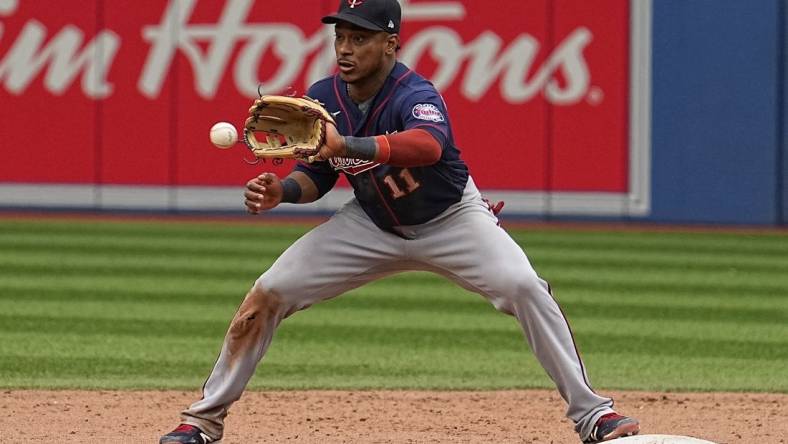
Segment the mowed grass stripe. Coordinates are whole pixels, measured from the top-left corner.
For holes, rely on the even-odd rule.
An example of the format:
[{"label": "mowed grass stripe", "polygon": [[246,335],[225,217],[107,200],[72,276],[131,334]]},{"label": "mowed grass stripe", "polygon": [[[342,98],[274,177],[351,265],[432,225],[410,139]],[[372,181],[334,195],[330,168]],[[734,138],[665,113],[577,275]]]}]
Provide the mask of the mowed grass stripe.
[{"label": "mowed grass stripe", "polygon": [[[526,349],[506,351],[495,348],[464,353],[455,349],[404,349],[397,344],[389,346],[371,343],[348,347],[340,341],[334,342],[304,343],[277,337],[250,384],[250,388],[400,388],[481,389],[552,387],[540,366]],[[121,337],[83,337],[65,334],[58,339],[69,340],[67,346],[82,352],[87,349],[79,344],[97,345],[99,341],[107,341],[110,346],[104,354],[97,354],[96,350],[73,356],[62,353],[5,353],[9,369],[0,371],[10,376],[0,380],[0,387],[46,387],[41,381],[52,381],[56,386],[102,388],[103,374],[112,372],[111,383],[115,388],[173,388],[194,389],[203,383],[221,345],[220,339],[190,339],[186,344],[183,338],[158,338],[127,340]],[[769,391],[787,391],[786,379],[782,378],[783,362],[727,357],[721,358],[641,355],[632,360],[627,349],[614,352],[609,350],[599,353],[584,353],[586,364],[591,370],[595,387],[666,390],[718,390],[722,387],[769,387]],[[139,361],[155,366],[170,366],[181,370],[176,375],[150,377],[143,371],[129,371]],[[115,369],[95,369],[91,361],[105,361],[113,360]],[[26,368],[51,369],[47,375],[31,376]],[[28,341],[36,336],[17,334],[11,338]],[[165,352],[167,347],[178,349],[178,353]],[[21,362],[22,367],[13,367],[15,362]],[[121,342],[132,346],[118,347]]]},{"label": "mowed grass stripe", "polygon": [[[52,359],[43,357],[14,356],[16,362],[6,365],[0,364],[0,371],[7,370],[10,376],[20,376],[20,370],[27,372],[29,368],[37,369],[30,373],[21,374],[28,377],[45,376],[65,377],[70,376],[80,376],[84,377],[125,376],[129,374],[145,374],[147,378],[155,379],[161,377],[179,378],[183,376],[183,368],[203,369],[203,373],[207,373],[210,369],[205,370],[205,360],[175,359],[164,361],[156,359],[120,358],[107,358],[95,363],[94,359],[77,357]],[[443,376],[447,373],[441,368],[430,368],[426,366],[391,367],[377,364],[372,360],[357,364],[345,364],[340,362],[319,364],[308,367],[299,364],[267,363],[262,369],[268,373],[292,374],[307,378],[314,374],[341,375],[349,376],[358,375],[375,375],[379,376],[395,374],[415,370],[425,376]],[[87,373],[81,372],[77,369],[90,367]],[[179,365],[161,365],[166,362]]]},{"label": "mowed grass stripe", "polygon": [[[117,312],[119,306],[125,316],[133,317],[157,307],[154,318],[163,319],[184,314],[194,316],[201,312],[226,312],[227,307],[234,309],[239,305],[246,288],[238,284],[238,291],[210,292],[200,288],[183,288],[151,291],[121,290],[49,289],[0,291],[0,300],[6,313],[35,314],[51,312],[64,316],[80,313],[86,316],[100,316]],[[596,297],[578,296],[566,292],[561,294],[559,302],[572,321],[588,319],[616,322],[641,319],[651,322],[684,321],[705,324],[738,322],[738,329],[746,328],[748,324],[782,327],[783,336],[788,336],[787,311],[766,299],[755,305],[754,298],[730,299],[731,305],[718,304],[712,295],[701,301],[697,296],[665,301],[659,299],[658,294],[654,298],[633,297],[629,295],[602,294]],[[470,321],[479,317],[501,316],[489,303],[477,295],[466,292],[447,282],[421,286],[395,285],[394,278],[362,288],[342,297],[320,304],[320,310],[332,311],[331,318],[345,318],[345,313],[349,313],[348,322],[355,316],[373,318],[379,323],[391,318],[396,323],[402,323],[413,317],[426,316],[468,316]],[[369,315],[354,312],[368,311]]]},{"label": "mowed grass stripe", "polygon": [[705,294],[718,293],[722,299],[728,295],[732,297],[746,298],[751,296],[770,297],[782,304],[787,292],[784,284],[758,279],[753,282],[742,282],[731,277],[717,281],[713,281],[703,278],[701,282],[691,282],[678,276],[675,281],[661,280],[659,276],[647,275],[620,276],[620,279],[611,279],[606,275],[595,276],[591,275],[562,276],[557,274],[555,278],[547,277],[548,281],[557,289],[579,291],[586,290],[594,292],[625,292],[635,297],[639,294],[653,294],[659,292],[664,294],[689,293]]},{"label": "mowed grass stripe", "polygon": [[[61,237],[50,238],[40,233],[21,239],[14,235],[9,239],[0,235],[0,243],[9,254],[7,260],[12,261],[15,255],[22,256],[26,253],[52,254],[55,250],[66,257],[70,254],[107,256],[115,253],[122,248],[126,257],[160,256],[164,254],[185,261],[196,256],[215,258],[220,255],[236,258],[244,253],[254,254],[269,263],[289,245],[295,237],[270,236],[258,241],[256,236],[251,238],[245,234],[228,242],[220,236],[215,236],[195,242],[193,237],[186,237],[179,231],[177,236],[168,236],[166,244],[156,237],[157,232],[148,228],[149,234],[133,230],[134,236],[125,238],[111,233],[104,238],[78,231],[79,235],[67,238]],[[575,270],[582,272],[613,272],[627,265],[627,272],[648,271],[652,273],[697,271],[705,273],[711,280],[715,276],[708,273],[733,273],[746,271],[761,275],[749,277],[765,277],[764,273],[775,272],[784,277],[782,264],[786,262],[787,254],[769,264],[769,258],[764,258],[760,249],[755,257],[743,258],[741,252],[735,256],[715,255],[716,259],[709,263],[703,261],[709,260],[710,254],[699,254],[697,258],[687,254],[686,245],[682,243],[679,249],[656,255],[647,250],[638,252],[638,259],[632,257],[632,245],[627,246],[629,255],[618,259],[605,259],[605,255],[615,254],[608,249],[604,251],[585,251],[586,257],[577,258],[578,252],[583,253],[584,243],[576,243],[571,246],[576,255],[555,256],[561,252],[536,257],[534,261],[540,269]],[[672,260],[671,255],[683,255],[684,260]],[[743,260],[739,265],[727,258],[738,258]],[[298,228],[292,233],[299,236],[302,230]],[[593,258],[595,253],[600,253],[598,259]],[[723,262],[718,258],[726,258]]]},{"label": "mowed grass stripe", "polygon": [[[257,276],[256,271],[217,273],[174,273],[161,276],[145,276],[125,269],[117,273],[92,273],[87,281],[76,276],[61,275],[53,276],[50,271],[25,277],[0,275],[0,300],[28,299],[33,300],[137,301],[150,302],[162,300],[202,303],[227,300],[240,300]],[[634,308],[643,307],[648,310],[659,310],[659,304],[694,314],[696,309],[719,313],[729,312],[734,319],[740,311],[742,321],[762,319],[784,320],[788,318],[788,301],[779,284],[768,287],[738,283],[729,287],[651,282],[633,284],[619,281],[601,282],[597,279],[590,278],[581,280],[551,279],[559,301],[584,307],[598,305],[600,310],[587,310],[594,313],[623,305]],[[379,300],[375,298],[361,299],[354,303],[364,306],[406,310],[444,310],[456,305],[461,311],[470,302],[469,309],[485,303],[479,295],[469,294],[442,277],[419,273],[409,273],[370,284],[361,290],[367,294],[380,296]]]},{"label": "mowed grass stripe", "polygon": [[[322,388],[326,387],[347,388],[476,388],[477,381],[483,384],[481,388],[538,387],[550,384],[542,369],[522,353],[510,354],[497,353],[494,366],[490,355],[483,354],[484,364],[472,367],[460,356],[431,349],[430,353],[393,356],[387,348],[387,359],[369,359],[376,354],[372,348],[355,349],[343,354],[343,360],[337,360],[318,349],[309,347],[304,353],[292,360],[268,359],[259,368],[248,388]],[[179,388],[193,390],[204,382],[216,357],[194,359],[172,356],[161,359],[148,357],[143,359],[113,358],[105,360],[98,366],[92,365],[91,359],[75,357],[62,359],[20,357],[19,366],[4,366],[0,362],[0,371],[9,374],[9,380],[0,380],[0,386],[36,386],[38,380],[54,380],[65,386],[79,384],[92,388],[103,388],[95,382],[109,375],[120,388]],[[25,369],[31,367],[41,370],[29,374]],[[450,367],[438,365],[437,362],[447,362]],[[276,350],[268,354],[276,356]],[[80,373],[79,368],[88,369]]]},{"label": "mowed grass stripe", "polygon": [[[329,302],[285,320],[287,326],[310,325],[342,325],[401,328],[420,328],[433,325],[437,313],[441,320],[440,327],[460,331],[469,326],[475,329],[520,332],[514,319],[496,312],[491,307],[477,306],[470,310],[458,310],[454,308],[442,311],[416,310],[402,311],[400,316],[392,316],[385,307],[362,308],[353,303],[359,297],[348,297],[352,303]],[[730,320],[706,320],[700,323],[692,319],[681,320],[664,318],[658,316],[645,318],[632,315],[608,317],[582,311],[577,314],[570,313],[568,317],[573,329],[578,337],[582,337],[586,332],[597,333],[600,322],[607,322],[622,331],[636,331],[641,335],[651,335],[666,338],[692,339],[739,340],[743,338],[765,343],[788,345],[788,326],[784,323],[739,323],[736,329],[729,329]],[[151,307],[143,307],[133,302],[109,302],[73,304],[63,303],[23,303],[6,304],[6,317],[46,317],[64,319],[76,323],[97,319],[134,321],[142,320],[166,324],[173,320],[207,321],[228,324],[237,308],[236,304],[225,303],[221,305],[183,304],[168,302],[160,302]],[[103,342],[111,332],[100,332]],[[28,330],[27,334],[34,335],[36,331]]]},{"label": "mowed grass stripe", "polygon": [[732,255],[749,254],[751,253],[768,256],[772,255],[784,258],[788,251],[785,235],[748,235],[732,233],[630,232],[608,232],[560,231],[552,230],[548,231],[530,230],[525,229],[509,231],[513,238],[528,250],[542,248],[580,250],[592,249],[599,251],[611,251],[618,250],[646,252],[675,251],[703,253],[728,253]]},{"label": "mowed grass stripe", "polygon": [[[43,253],[71,255],[108,255],[122,250],[125,254],[155,256],[165,254],[179,255],[234,256],[247,254],[276,257],[294,242],[298,237],[253,237],[244,241],[230,242],[219,239],[176,239],[158,240],[147,237],[120,238],[114,237],[100,238],[88,236],[69,238],[42,236],[38,237],[5,239],[0,236],[0,249],[6,257],[10,253],[28,254]],[[714,270],[715,268],[738,269],[745,271],[780,271],[785,263],[788,252],[780,252],[771,256],[758,251],[740,253],[734,259],[724,252],[707,251],[694,256],[683,251],[641,251],[630,261],[628,255],[632,254],[633,249],[620,250],[624,256],[618,259],[606,259],[606,255],[617,254],[609,251],[595,259],[596,250],[579,245],[572,248],[575,253],[583,252],[587,258],[572,259],[571,255],[562,255],[554,250],[550,253],[539,253],[521,243],[537,266],[555,264],[589,267],[628,264],[635,270],[651,268]],[[717,257],[711,262],[704,262],[710,256]]]},{"label": "mowed grass stripe", "polygon": [[[169,280],[158,282],[138,278],[138,285],[129,284],[117,287],[111,284],[119,278],[101,279],[104,284],[87,287],[83,285],[63,286],[63,279],[50,279],[27,280],[29,287],[0,285],[0,301],[6,300],[6,312],[23,301],[35,306],[47,301],[63,301],[69,304],[80,301],[82,305],[95,302],[154,303],[159,302],[206,306],[238,306],[248,286],[241,282],[227,281],[225,285],[219,285],[215,278],[207,280],[213,285],[196,285],[199,280],[173,282]],[[754,298],[731,298],[732,306],[725,307],[715,301],[715,296],[707,297],[704,304],[688,293],[685,303],[669,305],[659,299],[657,291],[652,298],[626,294],[616,297],[613,293],[603,292],[596,298],[572,297],[573,293],[564,291],[559,299],[565,312],[573,319],[588,318],[614,320],[623,317],[662,320],[694,320],[701,323],[716,322],[759,323],[785,325],[788,317],[784,301],[776,305],[767,299],[757,304]],[[349,299],[349,295],[326,304],[327,310],[341,310],[367,309],[383,311],[446,313],[484,313],[492,311],[492,307],[479,296],[470,294],[447,282],[437,282],[418,286],[398,284],[391,278],[356,291],[367,296]],[[253,278],[245,282],[251,286]],[[93,278],[93,284],[100,279]]]},{"label": "mowed grass stripe", "polygon": [[[405,345],[409,348],[452,348],[470,351],[493,347],[497,349],[510,351],[522,349],[524,345],[522,335],[512,333],[517,329],[495,330],[467,326],[463,328],[431,327],[426,326],[401,328],[392,326],[320,324],[316,325],[304,324],[293,326],[283,324],[277,332],[277,337],[301,343],[314,343],[338,341],[347,346],[371,343],[390,346]],[[664,338],[645,335],[585,332],[577,341],[582,351],[590,353],[603,351],[608,347],[615,349],[630,348],[632,355],[646,355],[730,357],[770,360],[788,360],[788,344],[747,340],[727,340],[684,338]],[[92,335],[99,331],[106,335],[142,337],[186,336],[196,338],[222,337],[227,327],[227,321],[172,319],[165,322],[154,320],[98,319],[61,318],[48,316],[0,316],[0,331],[16,332],[23,331],[35,332],[44,327],[51,334],[75,334]]]},{"label": "mowed grass stripe", "polygon": [[[194,250],[175,250],[166,255],[148,252],[150,248],[138,245],[134,248],[144,248],[144,254],[126,254],[122,256],[106,251],[97,251],[97,246],[69,251],[57,250],[56,256],[50,248],[16,250],[0,253],[0,270],[13,273],[40,272],[40,268],[67,273],[111,272],[117,269],[126,269],[144,273],[176,272],[187,269],[210,273],[260,271],[262,262],[265,266],[271,264],[286,247],[269,245],[254,251],[254,261],[231,250],[222,252],[222,261],[218,261],[215,254],[195,255]],[[625,255],[619,258],[570,255],[565,256],[553,254],[539,256],[534,262],[538,270],[553,274],[574,272],[602,274],[615,273],[625,269],[627,273],[644,272],[657,275],[665,273],[679,274],[683,276],[700,276],[714,279],[721,275],[728,276],[739,273],[747,273],[742,277],[751,280],[755,279],[782,280],[787,281],[788,259],[780,261],[761,258],[741,259],[740,263],[727,257],[722,260],[712,256],[676,260],[668,255],[651,256],[647,255],[631,256]]]},{"label": "mowed grass stripe", "polygon": [[256,255],[254,261],[239,255],[224,258],[220,261],[210,255],[195,256],[186,254],[170,255],[163,256],[155,254],[126,255],[77,252],[52,254],[52,251],[16,251],[0,253],[0,271],[10,267],[27,267],[50,268],[54,267],[73,268],[105,267],[150,268],[179,268],[190,266],[197,268],[204,268],[211,267],[224,270],[241,268],[259,270],[260,266],[258,260],[264,260],[268,263],[273,262],[278,253]]},{"label": "mowed grass stripe", "polygon": [[[776,324],[788,326],[779,316],[785,317],[785,302],[778,308],[771,298],[743,297],[735,293],[722,300],[713,294],[701,295],[690,293],[660,299],[659,293],[639,294],[636,299],[631,295],[605,291],[594,294],[586,291],[576,293],[564,291],[558,295],[559,302],[572,321],[581,319],[612,320],[653,318],[667,321],[663,308],[679,313],[677,318],[699,323],[728,322],[742,310],[750,319],[759,320],[761,313],[768,312],[765,320],[778,318]],[[149,308],[155,306],[168,307],[163,309],[174,310],[178,307],[197,307],[201,310],[219,310],[240,305],[247,287],[241,281],[219,291],[203,288],[179,287],[139,289],[119,288],[108,289],[88,288],[69,288],[47,285],[38,285],[25,287],[0,285],[0,306],[11,312],[32,313],[38,313],[50,304],[60,304],[82,311],[87,304],[134,304]],[[388,317],[413,316],[414,313],[484,315],[494,310],[490,304],[477,295],[468,293],[449,283],[432,284],[406,291],[393,281],[373,284],[331,301],[319,305],[320,309],[332,312],[378,311],[380,315]],[[746,320],[737,326],[741,328],[760,321],[748,322]],[[705,318],[708,311],[715,313],[714,318]],[[58,308],[58,314],[70,311]],[[634,311],[623,310],[634,306]]]},{"label": "mowed grass stripe", "polygon": [[[656,321],[735,322],[742,324],[753,323],[760,324],[771,324],[788,326],[788,311],[772,308],[732,307],[728,308],[711,305],[705,306],[679,306],[665,305],[658,302],[639,301],[631,303],[602,300],[596,301],[562,301],[561,305],[565,313],[573,319],[587,318],[613,320],[623,318]],[[484,302],[481,298],[457,296],[449,299],[426,299],[419,297],[403,297],[391,292],[374,289],[375,297],[346,298],[324,304],[327,310],[366,310],[383,312],[392,311],[406,313],[420,312],[454,314],[496,314],[491,305]],[[101,300],[89,301],[81,297],[79,305],[74,305],[72,300],[50,301],[16,299],[9,299],[4,305],[6,314],[38,314],[52,311],[54,316],[68,317],[78,314],[88,317],[99,316],[102,312],[112,313],[112,306],[128,306],[124,312],[128,317],[148,313],[151,308],[140,304],[133,296],[122,300],[109,301]],[[179,301],[161,297],[151,301],[174,310],[179,305],[198,305],[198,300],[187,296]],[[226,306],[236,301],[239,305],[242,297],[225,296],[220,299],[201,299],[206,302]],[[211,309],[211,305],[199,305],[200,310]],[[451,292],[452,288],[441,288],[440,292]]]},{"label": "mowed grass stripe", "polygon": [[666,271],[697,272],[747,272],[784,274],[788,267],[788,257],[764,257],[757,254],[734,256],[721,256],[714,254],[679,252],[659,253],[622,252],[572,251],[561,251],[552,250],[533,253],[532,261],[539,270],[545,267],[554,268],[570,267],[576,269],[612,270],[625,268],[634,272],[662,272]]},{"label": "mowed grass stripe", "polygon": [[[703,289],[699,291],[691,286],[684,285],[679,293],[671,293],[667,301],[659,298],[665,292],[662,285],[652,284],[642,291],[626,291],[628,286],[621,283],[604,285],[602,289],[594,288],[595,283],[569,285],[559,278],[555,291],[564,308],[574,315],[617,316],[624,309],[633,314],[671,318],[706,320],[740,320],[744,322],[786,322],[788,318],[788,302],[786,298],[760,297],[757,289],[751,288],[743,295],[740,291],[741,285],[726,293],[716,290]],[[62,301],[132,301],[145,302],[168,301],[188,303],[209,303],[229,301],[240,301],[257,276],[253,271],[235,279],[221,272],[215,276],[205,275],[168,277],[158,280],[143,276],[95,275],[87,282],[72,276],[32,276],[28,278],[0,276],[0,300]],[[359,307],[411,311],[415,310],[440,311],[448,310],[473,311],[488,304],[480,296],[466,292],[453,284],[440,278],[428,279],[417,285],[403,282],[414,275],[409,274],[399,278],[389,278],[364,287],[358,291],[371,296],[354,300],[353,305]],[[765,294],[780,295],[779,291]]]},{"label": "mowed grass stripe", "polygon": [[4,305],[11,301],[27,301],[33,304],[49,302],[65,302],[73,304],[100,302],[112,303],[129,302],[145,306],[161,302],[168,302],[186,305],[192,304],[201,306],[222,305],[237,301],[239,306],[246,291],[253,281],[227,283],[217,286],[192,286],[170,285],[158,282],[144,287],[116,287],[105,285],[70,285],[54,286],[49,283],[29,281],[3,284],[0,277],[0,299]]},{"label": "mowed grass stripe", "polygon": [[[163,233],[149,229],[147,233],[135,231],[133,236],[125,238],[122,234],[110,233],[103,237],[79,231],[77,235],[67,237],[60,235],[51,236],[44,233],[32,233],[23,237],[6,233],[0,236],[0,243],[5,250],[18,254],[31,253],[47,254],[56,250],[61,254],[90,254],[113,253],[122,248],[128,253],[144,253],[148,255],[158,255],[163,253],[182,254],[186,257],[202,252],[206,255],[229,253],[233,255],[252,250],[258,255],[276,257],[301,233],[300,229],[294,231],[292,237],[277,235],[263,237],[246,234],[228,239],[216,236],[194,242],[195,238],[179,232],[175,235],[167,234],[165,246],[158,237]],[[589,244],[578,241],[569,247],[556,247],[550,244],[550,251],[534,255],[535,263],[548,266],[606,268],[627,265],[636,271],[654,265],[657,269],[684,270],[695,268],[712,271],[716,268],[737,269],[744,271],[782,271],[781,265],[788,262],[788,252],[778,249],[782,254],[780,258],[764,258],[764,251],[759,249],[749,256],[740,251],[733,255],[701,253],[694,246],[690,253],[684,243],[665,252],[637,249],[628,243],[624,249],[583,249]],[[532,239],[520,241],[531,249]]]},{"label": "mowed grass stripe", "polygon": [[[195,238],[206,244],[216,243],[238,245],[242,248],[259,240],[261,244],[280,243],[287,245],[306,231],[309,227],[300,225],[289,226],[200,224],[170,223],[152,224],[136,223],[88,222],[71,226],[66,223],[47,224],[42,222],[26,224],[1,222],[0,245],[19,248],[50,243],[54,246],[66,247],[74,243],[91,245],[108,242],[116,246],[151,241],[154,245],[161,240],[176,244],[183,240],[190,244]],[[784,260],[788,253],[783,236],[685,233],[642,233],[630,232],[622,233],[531,231],[513,231],[515,239],[529,251],[545,248],[557,251],[563,249],[575,252],[595,252],[608,253],[636,251],[643,255],[654,253],[672,253],[685,254],[689,251],[700,254],[712,254],[720,256],[741,257],[750,254],[760,257],[773,255]],[[692,244],[692,249],[687,248],[688,243]]]},{"label": "mowed grass stripe", "polygon": [[[103,246],[93,243],[85,248],[78,248],[76,243],[69,251],[53,248],[48,244],[31,249],[0,249],[0,270],[10,266],[59,267],[122,266],[137,267],[148,265],[161,267],[176,266],[183,263],[210,264],[220,268],[226,268],[231,264],[244,263],[245,257],[229,246],[222,245],[221,262],[210,248],[197,254],[190,242],[180,247],[170,245],[171,252],[164,257],[158,245],[148,246],[137,243],[120,250],[115,246]],[[748,276],[756,275],[782,277],[788,269],[788,258],[779,261],[761,257],[735,260],[728,258],[719,259],[713,256],[703,256],[674,261],[671,256],[640,254],[635,257],[626,255],[616,258],[602,256],[598,259],[589,254],[584,256],[552,254],[536,255],[532,260],[538,270],[586,272],[596,270],[609,273],[620,271],[635,272],[647,272],[651,274],[674,273],[695,273],[699,275],[744,273]],[[290,244],[284,241],[279,246],[263,242],[260,248],[247,248],[254,253],[253,258],[271,262]]]},{"label": "mowed grass stripe", "polygon": [[[721,299],[727,294],[745,298],[752,296],[773,297],[778,305],[783,307],[788,285],[788,276],[729,276],[725,274],[718,275],[669,273],[641,274],[630,273],[625,270],[610,272],[590,273],[578,271],[545,270],[541,275],[559,292],[570,291],[625,292],[637,297],[640,292],[651,294],[657,291],[667,294],[694,292],[700,294],[719,292]],[[137,273],[132,269],[120,269],[116,272],[88,271],[84,273],[64,273],[60,275],[47,269],[18,271],[14,273],[0,273],[0,288],[28,288],[32,286],[49,285],[53,288],[119,288],[133,287],[144,289],[160,287],[163,291],[179,286],[200,286],[243,281],[250,284],[260,275],[255,271],[240,273],[185,272],[148,275]],[[249,259],[260,265],[260,273],[269,262],[263,259]],[[425,278],[413,277],[417,281]]]},{"label": "mowed grass stripe", "polygon": [[33,278],[41,275],[43,269],[48,274],[59,279],[70,277],[76,277],[82,279],[105,276],[120,276],[130,275],[136,278],[147,278],[170,279],[174,276],[193,276],[201,278],[244,279],[257,272],[258,274],[273,263],[273,259],[248,259],[240,263],[231,263],[203,261],[202,263],[190,263],[188,259],[180,260],[175,260],[165,263],[155,260],[147,261],[142,258],[134,261],[122,260],[115,263],[107,261],[65,262],[50,261],[44,262],[4,261],[0,260],[0,279],[6,274],[18,279]]},{"label": "mowed grass stripe", "polygon": [[38,237],[7,239],[0,238],[0,248],[8,252],[48,252],[52,254],[65,253],[94,254],[113,254],[121,251],[125,254],[158,256],[168,254],[218,256],[275,256],[285,250],[295,239],[287,238],[275,238],[259,240],[248,239],[244,242],[228,242],[214,238],[206,239],[192,238],[170,239],[157,239],[145,236],[117,238],[112,237],[96,238],[89,236],[71,237],[43,236]]},{"label": "mowed grass stripe", "polygon": [[[374,362],[368,359],[339,362],[331,356],[320,353],[319,349],[310,348],[304,351],[311,354],[311,360],[304,353],[303,360],[281,361],[273,349],[249,383],[248,389],[366,389],[464,389],[468,390],[554,387],[535,360],[524,359],[521,353],[476,354],[476,358],[489,364],[477,367],[459,355],[443,355],[434,350],[429,354],[394,357]],[[748,391],[788,391],[785,379],[777,377],[782,369],[781,364],[754,360],[725,358],[708,358],[688,359],[684,357],[642,356],[634,362],[625,355],[612,356],[619,365],[612,367],[590,364],[595,388],[672,391],[719,391],[721,387],[753,387],[766,383],[770,389],[752,389]],[[49,388],[43,381],[52,381],[59,387],[107,388],[101,383],[109,373],[114,387],[124,389],[176,389],[193,390],[203,384],[215,357],[202,360],[179,359],[173,356],[164,360],[138,360],[116,359],[104,362],[113,365],[94,366],[90,359],[50,359],[34,360],[24,359],[19,363],[24,366],[1,371],[11,376],[0,381],[0,387]],[[375,356],[374,348],[351,351],[351,357]],[[586,361],[600,362],[605,357],[588,354]],[[31,374],[26,368],[48,369],[46,373]],[[705,375],[719,375],[713,379]]]},{"label": "mowed grass stripe", "polygon": [[[773,253],[784,259],[788,251],[783,236],[760,236],[743,239],[734,235],[715,236],[710,238],[701,234],[694,234],[690,237],[667,233],[634,234],[630,233],[612,233],[601,238],[596,233],[570,233],[567,237],[557,232],[512,232],[514,239],[528,250],[575,254],[629,254],[636,252],[640,255],[675,253],[680,257],[688,255],[715,255],[719,258],[730,257],[768,256]],[[196,231],[193,226],[168,223],[147,226],[99,225],[77,230],[51,230],[47,225],[33,224],[33,229],[17,230],[11,229],[0,221],[0,245],[5,244],[35,245],[53,241],[59,244],[86,243],[90,241],[126,243],[140,241],[171,241],[177,243],[198,239],[204,242],[216,242],[242,245],[259,241],[264,242],[291,241],[303,235],[307,230],[299,226],[247,226],[207,225]],[[730,251],[729,255],[719,254]],[[693,245],[691,250],[686,245]]]},{"label": "mowed grass stripe", "polygon": [[[224,224],[24,221],[7,225],[0,220],[0,361],[0,386],[166,387],[205,379],[229,323],[246,290],[274,259],[309,227]],[[786,390],[785,383],[774,378],[786,357],[786,268],[788,245],[785,236],[726,234],[575,232],[547,230],[512,231],[540,272],[552,285],[576,332],[578,344],[593,371],[594,380],[612,387],[686,387],[698,389]],[[486,301],[428,273],[410,273],[378,282],[285,320],[252,387],[373,387],[493,387],[552,386],[529,351],[514,319],[495,312]],[[144,366],[129,366],[125,359],[149,364],[179,361],[170,351],[183,348],[187,365],[176,374],[147,374]],[[674,371],[681,362],[693,362],[694,374]],[[64,373],[56,371],[60,362],[83,368]],[[25,377],[28,366],[45,366],[34,378]],[[91,370],[101,356],[114,361]],[[15,358],[34,355],[41,359],[34,362]],[[183,347],[187,337],[197,348]],[[317,374],[315,369],[340,375]]]},{"label": "mowed grass stripe", "polygon": [[[107,221],[84,219],[48,219],[42,220],[30,219],[22,221],[8,220],[0,220],[0,227],[4,234],[17,235],[39,235],[45,233],[66,237],[70,236],[89,235],[98,237],[105,236],[134,236],[176,238],[198,238],[203,237],[233,239],[242,241],[250,235],[262,235],[274,237],[296,237],[308,232],[312,225],[296,223],[280,224],[267,224],[264,218],[258,218],[259,224],[250,223],[236,224],[219,221],[215,223],[207,222],[192,223],[173,220],[162,220],[154,222],[136,221]],[[248,222],[254,219],[244,219]]]},{"label": "mowed grass stripe", "polygon": [[[407,316],[394,317],[380,309],[363,309],[359,308],[341,309],[332,308],[333,303],[328,303],[285,320],[287,328],[297,328],[301,325],[324,326],[336,325],[345,326],[389,328],[420,328],[433,325],[439,318],[441,328],[459,331],[467,329],[516,332],[519,337],[520,328],[513,318],[488,310],[480,310],[465,313],[456,311],[432,312],[423,310],[409,312]],[[185,319],[196,322],[211,322],[228,326],[236,309],[235,305],[208,306],[199,304],[181,305],[174,303],[160,303],[151,308],[156,314],[145,313],[132,303],[114,304],[83,304],[83,312],[76,313],[60,304],[48,304],[42,307],[6,309],[6,317],[34,318],[26,323],[31,329],[24,332],[29,335],[39,334],[32,327],[41,318],[55,318],[75,323],[83,323],[95,320],[135,322],[139,320],[164,324]],[[666,338],[674,338],[701,341],[707,339],[738,341],[743,338],[759,342],[788,345],[788,326],[781,323],[749,323],[738,324],[736,329],[729,329],[730,321],[704,321],[663,319],[659,322],[644,323],[640,317],[620,317],[616,319],[603,318],[602,321],[615,326],[616,332],[629,333]],[[595,333],[599,331],[600,318],[591,316],[570,316],[569,321],[577,337],[582,337],[587,333]],[[113,332],[97,332],[102,342],[106,342]],[[63,332],[58,337],[58,342],[68,333]]]}]

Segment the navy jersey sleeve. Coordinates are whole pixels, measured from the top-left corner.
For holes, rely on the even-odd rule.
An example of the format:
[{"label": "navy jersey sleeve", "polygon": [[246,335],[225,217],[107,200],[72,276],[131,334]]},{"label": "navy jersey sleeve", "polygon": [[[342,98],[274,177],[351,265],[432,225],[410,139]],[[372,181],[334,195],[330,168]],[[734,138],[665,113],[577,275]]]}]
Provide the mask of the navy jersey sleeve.
[{"label": "navy jersey sleeve", "polygon": [[333,188],[338,179],[338,173],[330,165],[327,161],[319,162],[307,163],[303,161],[299,161],[296,165],[293,171],[299,171],[307,175],[315,184],[318,190],[318,199],[320,198]]},{"label": "navy jersey sleeve", "polygon": [[416,128],[428,131],[440,144],[442,149],[445,149],[448,143],[450,131],[446,107],[442,98],[435,90],[424,90],[415,92],[406,96],[400,108],[404,130],[407,130]]}]

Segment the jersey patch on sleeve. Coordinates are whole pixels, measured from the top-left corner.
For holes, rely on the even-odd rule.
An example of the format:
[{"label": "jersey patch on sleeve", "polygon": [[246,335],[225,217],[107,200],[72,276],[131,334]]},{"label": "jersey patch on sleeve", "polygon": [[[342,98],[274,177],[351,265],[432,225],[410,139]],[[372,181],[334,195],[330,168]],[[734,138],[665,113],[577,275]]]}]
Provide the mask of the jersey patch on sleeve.
[{"label": "jersey patch on sleeve", "polygon": [[434,105],[430,103],[421,103],[415,105],[412,110],[412,115],[417,119],[428,121],[437,122],[441,122],[446,121],[441,111]]}]

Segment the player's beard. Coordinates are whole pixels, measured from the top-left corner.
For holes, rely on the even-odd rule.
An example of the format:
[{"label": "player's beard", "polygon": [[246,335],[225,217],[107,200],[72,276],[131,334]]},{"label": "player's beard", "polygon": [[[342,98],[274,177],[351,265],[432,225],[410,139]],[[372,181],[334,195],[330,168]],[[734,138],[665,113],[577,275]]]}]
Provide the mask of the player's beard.
[{"label": "player's beard", "polygon": [[[340,78],[362,96],[374,95],[381,89],[395,64],[397,60],[384,57],[379,63],[374,66],[367,67],[354,64],[353,69],[339,72]],[[357,97],[365,100],[369,97]]]}]

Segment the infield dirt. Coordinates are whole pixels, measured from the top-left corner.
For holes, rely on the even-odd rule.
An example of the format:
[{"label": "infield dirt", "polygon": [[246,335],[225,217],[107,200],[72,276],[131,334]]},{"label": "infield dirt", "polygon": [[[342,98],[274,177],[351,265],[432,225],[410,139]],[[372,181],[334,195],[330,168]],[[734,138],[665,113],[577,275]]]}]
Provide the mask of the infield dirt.
[{"label": "infield dirt", "polygon": [[[564,403],[553,390],[513,390],[480,392],[378,391],[282,391],[248,392],[234,405],[228,418],[224,444],[281,442],[304,443],[579,443],[570,423],[564,416]],[[0,436],[3,443],[157,443],[159,436],[177,425],[179,411],[199,396],[197,392],[115,391],[54,391],[8,390],[3,392],[0,408]],[[604,391],[616,399],[616,407],[621,413],[637,417],[641,421],[642,433],[684,435],[706,439],[719,443],[788,443],[788,394],[730,393],[665,393]]]}]

